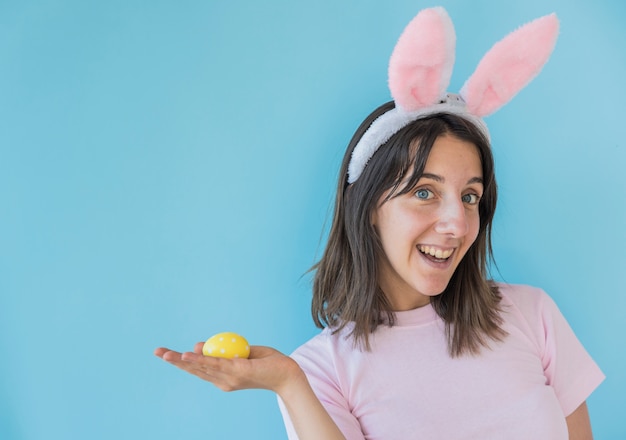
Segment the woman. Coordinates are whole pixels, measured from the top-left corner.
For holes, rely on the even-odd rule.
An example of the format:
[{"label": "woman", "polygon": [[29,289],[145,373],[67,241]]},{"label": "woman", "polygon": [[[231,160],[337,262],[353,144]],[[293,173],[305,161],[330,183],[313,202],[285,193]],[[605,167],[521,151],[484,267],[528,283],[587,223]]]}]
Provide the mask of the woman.
[{"label": "woman", "polygon": [[163,359],[226,390],[262,388],[277,392],[290,438],[337,439],[454,438],[591,439],[591,429],[585,400],[603,379],[603,375],[576,338],[552,300],[540,289],[494,283],[488,279],[488,263],[491,258],[490,230],[496,204],[497,192],[489,135],[482,118],[504,104],[539,71],[552,51],[558,29],[556,17],[548,16],[528,24],[497,44],[485,57],[459,95],[446,94],[453,60],[454,33],[451,22],[442,7],[422,11],[406,28],[390,60],[390,87],[395,101],[377,108],[357,130],[344,156],[336,198],[334,218],[325,253],[315,268],[312,311],[316,324],[325,330],[287,357],[267,347],[252,347],[250,359],[227,360],[202,357],[199,343],[193,353],[180,353],[162,348],[155,353]]}]

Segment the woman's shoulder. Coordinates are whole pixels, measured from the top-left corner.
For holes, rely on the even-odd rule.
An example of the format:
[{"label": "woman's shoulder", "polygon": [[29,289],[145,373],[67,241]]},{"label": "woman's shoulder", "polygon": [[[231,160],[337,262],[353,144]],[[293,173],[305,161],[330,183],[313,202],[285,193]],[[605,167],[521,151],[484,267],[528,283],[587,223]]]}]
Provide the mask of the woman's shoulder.
[{"label": "woman's shoulder", "polygon": [[537,309],[537,307],[541,307],[547,301],[552,301],[546,292],[541,288],[529,285],[521,284],[513,284],[498,282],[496,285],[502,297],[503,303],[513,305],[517,307]]},{"label": "woman's shoulder", "polygon": [[292,357],[315,356],[323,354],[327,356],[328,355],[345,349],[347,344],[351,344],[350,332],[352,328],[348,325],[339,330],[328,327],[324,328],[317,334],[300,346],[292,353]]},{"label": "woman's shoulder", "polygon": [[536,331],[540,333],[544,332],[545,326],[552,322],[554,317],[560,317],[561,313],[555,301],[541,288],[533,286],[520,284],[515,284],[499,283],[498,286],[502,298],[501,303],[501,308],[504,314],[505,321],[514,325],[524,322]]},{"label": "woman's shoulder", "polygon": [[354,351],[352,340],[346,328],[338,331],[334,331],[330,328],[325,328],[321,332],[314,336],[296,349],[289,357],[295,360],[306,374],[310,382],[317,387],[321,386],[320,383],[328,384],[339,382],[338,372],[346,362],[351,362]]}]

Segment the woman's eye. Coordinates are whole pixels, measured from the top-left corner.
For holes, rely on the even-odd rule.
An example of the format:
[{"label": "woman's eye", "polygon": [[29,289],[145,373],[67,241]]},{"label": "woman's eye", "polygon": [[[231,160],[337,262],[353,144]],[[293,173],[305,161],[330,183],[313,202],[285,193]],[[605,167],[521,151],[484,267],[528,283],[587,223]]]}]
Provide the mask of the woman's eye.
[{"label": "woman's eye", "polygon": [[473,205],[477,204],[479,200],[479,196],[476,194],[467,194],[461,197],[463,202],[468,204]]},{"label": "woman's eye", "polygon": [[432,198],[433,194],[430,190],[424,189],[420,189],[415,192],[415,196],[419,199],[426,200]]}]

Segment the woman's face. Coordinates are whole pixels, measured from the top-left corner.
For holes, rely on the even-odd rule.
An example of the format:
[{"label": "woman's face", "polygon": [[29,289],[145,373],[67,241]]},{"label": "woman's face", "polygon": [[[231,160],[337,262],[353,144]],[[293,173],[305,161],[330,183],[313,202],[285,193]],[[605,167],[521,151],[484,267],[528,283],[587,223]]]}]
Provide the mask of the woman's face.
[{"label": "woman's face", "polygon": [[384,202],[387,192],[383,195],[373,216],[373,224],[379,235],[384,253],[379,260],[379,285],[389,300],[393,310],[408,310],[428,304],[431,297],[442,293],[465,254],[477,237],[480,226],[478,204],[483,192],[482,167],[476,145],[449,135],[442,135],[435,141],[418,184],[412,191]]}]

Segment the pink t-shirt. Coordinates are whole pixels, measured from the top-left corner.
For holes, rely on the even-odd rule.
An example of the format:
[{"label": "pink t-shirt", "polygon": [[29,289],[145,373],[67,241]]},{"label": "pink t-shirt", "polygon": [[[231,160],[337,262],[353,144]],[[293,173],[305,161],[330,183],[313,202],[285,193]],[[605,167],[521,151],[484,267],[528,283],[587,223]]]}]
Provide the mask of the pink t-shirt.
[{"label": "pink t-shirt", "polygon": [[[296,350],[292,356],[304,370],[316,394],[348,440],[465,439],[549,440],[568,439],[565,417],[573,412],[604,379],[604,375],[579,342],[555,304],[542,290],[526,286],[501,285],[504,328],[509,334],[501,343],[494,342],[479,355],[453,358],[448,355],[443,322],[430,306],[395,314],[398,322],[394,327],[380,326],[371,338],[371,352],[354,348],[352,340],[345,337],[347,331],[333,335],[326,329]],[[279,400],[289,438],[297,439],[288,415]]]}]

